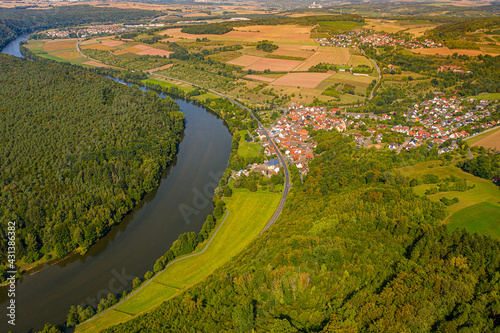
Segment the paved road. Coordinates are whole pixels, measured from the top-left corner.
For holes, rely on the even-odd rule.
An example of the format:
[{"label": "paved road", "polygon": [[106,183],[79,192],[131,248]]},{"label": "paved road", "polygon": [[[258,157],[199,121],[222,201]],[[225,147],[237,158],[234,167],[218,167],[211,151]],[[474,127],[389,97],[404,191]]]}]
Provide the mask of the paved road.
[{"label": "paved road", "polygon": [[[283,194],[277,209],[272,217],[268,223],[263,229],[261,233],[267,230],[271,225],[275,223],[281,213],[291,186],[288,167],[280,151],[277,146],[271,138],[267,130],[260,122],[254,114],[252,110],[235,100],[231,97],[218,92],[212,89],[207,88],[190,82],[167,76],[154,73],[147,73],[151,76],[156,76],[165,78],[188,84],[192,86],[201,88],[206,90],[213,94],[227,99],[233,103],[246,110],[249,112],[253,119],[257,120],[258,127],[262,130],[269,141],[274,148],[276,152],[282,168],[283,168],[285,177]],[[91,60],[95,60],[84,55],[81,51],[78,42],[77,45],[77,49],[82,55]]]},{"label": "paved road", "polygon": [[270,220],[263,229],[261,233],[267,230],[271,225],[275,223],[281,213],[286,201],[287,196],[291,187],[289,176],[289,172],[287,164],[284,159],[280,151],[277,146],[274,142],[269,135],[268,131],[262,125],[258,119],[256,118],[251,109],[248,108],[236,101],[230,97],[219,94],[223,96],[232,102],[240,107],[249,111],[251,115],[258,123],[259,128],[263,131],[269,141],[274,148],[276,152],[281,165],[284,171],[285,177],[284,187],[283,194],[277,209],[274,214]]},{"label": "paved road", "polygon": [[470,149],[468,149],[468,155],[469,159],[473,160],[471,159],[473,159],[473,155]]}]

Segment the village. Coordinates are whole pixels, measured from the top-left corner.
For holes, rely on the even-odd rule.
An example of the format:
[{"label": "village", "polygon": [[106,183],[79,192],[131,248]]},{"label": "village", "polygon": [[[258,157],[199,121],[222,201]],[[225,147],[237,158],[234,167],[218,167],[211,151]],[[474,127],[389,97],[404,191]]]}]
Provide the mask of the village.
[{"label": "village", "polygon": [[[310,135],[308,130],[321,130],[342,132],[346,136],[352,137],[357,148],[371,148],[395,150],[398,154],[404,149],[408,150],[419,147],[425,144],[429,150],[433,145],[437,145],[439,154],[450,152],[458,147],[456,140],[479,134],[484,130],[499,125],[500,119],[485,121],[493,115],[498,116],[497,109],[499,104],[486,100],[478,100],[474,98],[464,98],[435,96],[435,98],[414,104],[403,116],[406,120],[405,124],[392,125],[394,113],[385,114],[359,113],[348,112],[339,108],[328,108],[316,106],[306,107],[298,103],[292,103],[288,109],[286,115],[278,119],[268,130],[270,136],[279,148],[289,164],[295,165],[304,177],[309,171],[309,163],[314,157],[314,150],[317,144]],[[280,169],[279,163],[275,156],[276,152],[262,129],[257,129],[257,134],[262,145],[261,149],[269,160],[261,164],[253,164],[235,174],[236,177],[243,174],[247,176],[253,171],[268,177],[278,173]],[[391,141],[395,133],[399,138],[399,142]]]},{"label": "village", "polygon": [[415,49],[430,48],[443,47],[442,43],[437,43],[428,39],[422,41],[414,39],[408,40],[393,37],[388,34],[370,34],[365,30],[361,31],[352,31],[348,33],[335,35],[329,38],[316,38],[316,42],[320,43],[321,46],[340,47],[356,47],[363,44],[372,46],[372,47],[395,46],[400,46],[409,49]]},{"label": "village", "polygon": [[128,27],[120,25],[99,25],[95,26],[87,27],[83,28],[63,29],[48,31],[44,33],[46,35],[50,38],[75,38],[80,37],[84,38],[91,35],[112,34],[126,32],[134,31],[133,27]]}]

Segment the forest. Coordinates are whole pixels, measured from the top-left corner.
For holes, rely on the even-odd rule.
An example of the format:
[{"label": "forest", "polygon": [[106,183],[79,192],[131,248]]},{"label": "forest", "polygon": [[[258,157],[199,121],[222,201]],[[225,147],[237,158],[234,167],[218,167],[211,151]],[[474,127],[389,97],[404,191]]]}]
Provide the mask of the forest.
[{"label": "forest", "polygon": [[8,221],[17,221],[17,257],[28,263],[42,258],[61,257],[78,248],[85,250],[122,219],[143,196],[157,186],[162,172],[173,160],[184,129],[184,117],[173,100],[159,98],[155,92],[146,93],[76,67],[49,62],[30,61],[0,54],[0,165],[0,199],[2,232],[0,236],[1,264],[6,262],[6,228]]},{"label": "forest", "polygon": [[0,11],[0,49],[20,34],[39,30],[95,23],[103,24],[112,23],[138,22],[155,17],[159,13],[155,11],[132,9],[122,9],[110,7],[97,7],[86,5],[79,5],[75,6],[61,6],[42,10],[36,9],[12,8],[3,8]]},{"label": "forest", "polygon": [[357,332],[366,331],[389,332],[481,332],[500,332],[500,300],[498,294],[500,287],[500,244],[497,240],[458,229],[450,233],[441,223],[445,216],[445,204],[415,195],[408,179],[401,176],[395,168],[419,160],[433,158],[425,149],[403,157],[387,152],[372,150],[358,150],[339,134],[318,131],[314,136],[321,154],[311,164],[310,173],[303,184],[295,177],[293,188],[281,217],[273,227],[254,241],[247,249],[204,281],[152,311],[123,324],[110,328],[106,332],[168,331],[173,332],[217,332],[226,331],[249,332]]}]

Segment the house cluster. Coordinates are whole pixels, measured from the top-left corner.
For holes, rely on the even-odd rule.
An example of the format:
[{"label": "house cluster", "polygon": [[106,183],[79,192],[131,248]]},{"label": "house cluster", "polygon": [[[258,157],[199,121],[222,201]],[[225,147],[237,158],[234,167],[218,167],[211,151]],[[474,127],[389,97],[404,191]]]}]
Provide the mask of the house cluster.
[{"label": "house cluster", "polygon": [[[309,169],[308,165],[309,161],[314,158],[313,150],[317,144],[313,140],[306,127],[310,126],[315,130],[336,130],[342,132],[347,128],[344,119],[337,118],[336,113],[339,109],[326,110],[324,107],[304,107],[298,103],[293,103],[289,109],[288,114],[284,117],[277,119],[276,123],[270,128],[269,133],[278,147],[283,151],[287,160],[298,167],[303,175],[307,175]],[[269,156],[276,152],[267,140],[264,146],[264,153]],[[265,136],[263,131],[258,131],[259,136],[264,142]]]},{"label": "house cluster", "polygon": [[367,32],[363,31],[350,31],[349,33],[339,34],[333,36],[329,38],[316,38],[316,42],[318,42],[321,46],[340,47],[355,47],[359,45],[359,39]]},{"label": "house cluster", "polygon": [[280,169],[280,164],[278,159],[271,159],[268,161],[263,162],[265,163],[259,164],[255,163],[248,166],[247,169],[241,170],[237,172],[233,173],[232,177],[237,178],[243,175],[248,177],[251,172],[256,172],[263,175],[267,177],[271,177],[271,176],[279,173]]},{"label": "house cluster", "polygon": [[100,25],[96,26],[82,28],[78,28],[64,29],[45,32],[45,34],[51,38],[59,38],[78,37],[82,37],[84,38],[91,35],[108,34],[115,34],[115,33],[132,31],[132,29],[121,25]]},{"label": "house cluster", "polygon": [[466,71],[460,66],[449,65],[446,65],[438,67],[437,72],[444,72],[451,71],[454,73],[459,73],[463,74],[467,73],[468,74],[473,72],[469,71]]},{"label": "house cluster", "polygon": [[[472,130],[477,131],[498,125],[496,121],[473,125],[482,119],[491,115],[491,108],[496,109],[497,104],[493,105],[489,100],[480,100],[478,104],[475,99],[465,99],[454,96],[450,98],[440,97],[425,101],[419,104],[414,104],[405,115],[410,122],[418,122],[423,126],[404,126],[400,125],[394,126],[391,130],[405,135],[410,138],[404,148],[409,149],[420,146],[424,142],[429,139],[434,143],[440,145],[450,139],[454,140],[468,137],[472,135],[463,128],[467,126]],[[445,152],[444,148],[441,152]]]},{"label": "house cluster", "polygon": [[375,47],[384,46],[401,46],[410,49],[432,48],[439,47],[445,46],[441,44],[428,39],[421,41],[413,39],[411,40],[406,40],[398,38],[392,37],[387,34],[373,34],[369,35],[360,37],[360,43],[364,44],[368,44]]}]

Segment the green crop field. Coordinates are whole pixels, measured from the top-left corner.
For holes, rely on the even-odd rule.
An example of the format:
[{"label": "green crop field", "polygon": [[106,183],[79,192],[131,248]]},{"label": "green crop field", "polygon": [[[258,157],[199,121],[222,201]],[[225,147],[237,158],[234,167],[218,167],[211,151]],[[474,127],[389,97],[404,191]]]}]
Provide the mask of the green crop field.
[{"label": "green crop field", "polygon": [[[477,177],[463,171],[457,167],[453,166],[440,166],[441,161],[430,161],[398,169],[403,176],[412,178],[417,177],[421,177],[425,174],[433,174],[438,176],[442,179],[452,175],[466,179],[470,185],[475,185],[475,188],[462,192],[454,191],[446,192],[442,192],[432,195],[427,196],[430,200],[439,201],[443,196],[451,200],[455,197],[459,198],[459,202],[452,205],[447,208],[449,214],[447,218],[444,222],[447,223],[451,221],[451,217],[457,212],[471,206],[486,202],[495,205],[500,205],[500,190],[498,186],[494,185],[491,181]],[[415,194],[423,195],[427,189],[438,186],[436,185],[427,184],[414,187]],[[435,166],[430,169],[429,166]]]},{"label": "green crop field", "polygon": [[239,155],[245,158],[252,157],[257,157],[259,154],[261,144],[259,143],[250,142],[246,142],[245,137],[245,133],[246,135],[247,131],[240,131],[241,137],[239,144],[238,151],[238,155]]},{"label": "green crop field", "polygon": [[465,228],[472,233],[477,232],[481,234],[489,235],[496,238],[500,238],[500,207],[488,202],[482,202],[463,209],[455,213],[448,219],[449,223],[447,226],[451,232],[457,228]]},{"label": "green crop field", "polygon": [[173,264],[166,269],[149,284],[129,299],[115,308],[92,321],[77,328],[75,332],[97,332],[111,326],[128,320],[139,314],[156,306],[193,285],[209,275],[216,269],[224,264],[248,245],[259,233],[272,216],[280,200],[281,194],[261,190],[254,192],[244,189],[233,189],[233,195],[227,202],[226,206],[228,214],[226,220],[207,249],[203,254],[185,259]]}]

